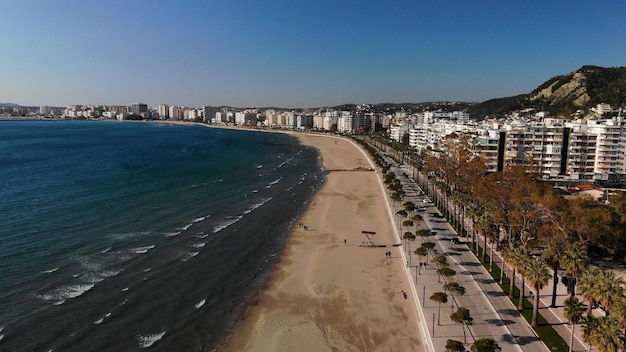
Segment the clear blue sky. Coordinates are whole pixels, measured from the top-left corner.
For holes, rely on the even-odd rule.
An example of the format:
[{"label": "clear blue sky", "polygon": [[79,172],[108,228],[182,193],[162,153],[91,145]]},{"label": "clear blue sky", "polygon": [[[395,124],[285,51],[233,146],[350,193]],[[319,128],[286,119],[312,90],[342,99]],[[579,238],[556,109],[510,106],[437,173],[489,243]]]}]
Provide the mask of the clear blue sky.
[{"label": "clear blue sky", "polygon": [[439,100],[474,101],[526,93],[553,76],[568,73],[588,64],[608,67],[626,65],[626,0],[542,0],[379,0],[204,0],[200,1],[118,0],[95,1],[81,0],[1,0],[0,5],[0,102],[28,105],[50,105],[87,104],[126,105],[135,102],[191,106],[212,105],[301,107],[331,106],[346,103],[414,102]]}]

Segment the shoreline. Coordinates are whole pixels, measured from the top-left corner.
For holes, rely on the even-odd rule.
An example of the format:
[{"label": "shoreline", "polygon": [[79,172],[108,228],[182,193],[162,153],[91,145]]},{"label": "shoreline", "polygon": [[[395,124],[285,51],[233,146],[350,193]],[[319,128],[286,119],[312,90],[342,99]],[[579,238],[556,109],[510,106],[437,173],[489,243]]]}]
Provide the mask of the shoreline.
[{"label": "shoreline", "polygon": [[[269,132],[287,133],[298,138],[301,144],[317,148],[322,157],[322,164],[326,173],[324,184],[313,196],[299,223],[308,227],[296,224],[290,232],[277,264],[264,288],[247,303],[233,327],[217,349],[219,351],[273,351],[393,350],[426,350],[421,338],[418,314],[412,298],[403,295],[411,295],[410,285],[404,273],[404,264],[401,253],[402,247],[392,247],[397,240],[394,227],[388,214],[388,204],[376,171],[365,170],[373,167],[368,155],[351,141],[343,138],[278,130]],[[368,248],[359,246],[366,238],[360,231],[365,230],[377,232],[375,242],[387,247]]]}]

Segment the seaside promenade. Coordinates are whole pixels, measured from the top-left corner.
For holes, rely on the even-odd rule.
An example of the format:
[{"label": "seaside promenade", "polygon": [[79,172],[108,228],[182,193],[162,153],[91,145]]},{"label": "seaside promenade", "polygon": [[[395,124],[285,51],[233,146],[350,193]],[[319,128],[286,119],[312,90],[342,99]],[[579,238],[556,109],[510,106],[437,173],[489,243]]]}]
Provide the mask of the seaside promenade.
[{"label": "seaside promenade", "polygon": [[[413,201],[416,205],[425,207],[425,211],[418,213],[423,216],[422,228],[434,231],[437,234],[426,239],[436,243],[436,250],[448,258],[457,274],[451,281],[457,282],[466,288],[466,295],[456,298],[455,307],[462,306],[470,309],[471,315],[474,319],[473,324],[469,329],[473,339],[488,337],[495,339],[504,351],[546,351],[550,350],[538,338],[516,307],[504,293],[480,261],[469,249],[471,239],[460,237],[418,185],[410,178],[403,177],[404,173],[413,173],[405,165],[391,168],[402,182],[407,195],[404,201]],[[458,325],[450,321],[449,315],[451,311],[449,303],[441,307],[441,326],[433,322],[438,314],[437,304],[428,298],[434,292],[443,292],[443,283],[438,282],[434,266],[426,270],[422,267],[418,276],[415,264],[425,260],[404,248],[401,259],[413,264],[407,268],[407,274],[413,278],[418,304],[422,306],[423,315],[428,319],[431,315],[431,321],[427,326],[436,351],[444,350],[447,338],[463,341],[463,334]],[[550,270],[550,282],[539,291],[540,304],[539,312],[544,318],[569,346],[572,328],[564,316],[564,301],[569,297],[566,286],[560,282],[557,286],[556,307],[550,307],[552,296],[552,271]],[[582,340],[582,327],[578,324],[574,329],[572,352],[597,351]],[[503,268],[506,275],[512,271],[503,260],[501,253],[494,244],[487,241],[486,253],[493,254],[493,264]],[[469,233],[474,233],[470,219],[465,219],[465,227]],[[526,285],[525,297],[530,300],[532,288]],[[413,251],[423,242],[418,238],[411,246]],[[478,234],[476,240],[482,248],[485,239]],[[516,284],[518,288],[522,281],[521,276],[516,273]],[[401,238],[402,228],[396,223],[398,238]],[[605,314],[596,308],[593,313],[598,316]],[[456,238],[460,243],[453,243]],[[527,305],[526,309],[533,309]]]}]

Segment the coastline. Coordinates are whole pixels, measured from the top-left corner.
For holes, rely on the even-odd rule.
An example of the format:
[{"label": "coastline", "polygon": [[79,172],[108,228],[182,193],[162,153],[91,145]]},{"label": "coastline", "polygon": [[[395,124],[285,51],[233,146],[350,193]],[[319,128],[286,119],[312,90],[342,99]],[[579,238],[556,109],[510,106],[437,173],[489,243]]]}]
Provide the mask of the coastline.
[{"label": "coastline", "polygon": [[[321,154],[323,166],[327,173],[324,184],[314,196],[298,223],[308,226],[295,225],[289,235],[282,255],[266,286],[243,312],[219,351],[297,351],[426,350],[420,340],[418,315],[412,297],[405,299],[401,292],[411,293],[404,270],[401,248],[391,246],[397,241],[388,211],[388,205],[379,179],[375,172],[362,169],[373,167],[364,152],[349,140],[322,135],[275,131],[290,134],[298,138],[302,144],[317,148]],[[359,246],[366,238],[362,230],[375,231],[374,242],[387,247],[365,247]],[[391,251],[391,259],[385,255]]]}]

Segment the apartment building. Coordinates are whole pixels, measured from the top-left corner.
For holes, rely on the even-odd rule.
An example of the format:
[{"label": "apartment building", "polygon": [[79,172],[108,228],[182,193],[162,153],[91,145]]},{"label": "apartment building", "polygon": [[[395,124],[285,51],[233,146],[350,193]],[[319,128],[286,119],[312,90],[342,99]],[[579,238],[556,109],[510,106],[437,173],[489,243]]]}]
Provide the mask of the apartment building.
[{"label": "apartment building", "polygon": [[[470,135],[475,153],[484,158],[489,172],[499,171],[508,165],[525,165],[541,175],[545,179],[599,181],[626,181],[626,126],[622,123],[620,118],[571,122],[558,119],[547,118],[542,121],[512,120],[501,124],[487,123],[473,125],[449,122],[419,123],[409,126],[409,145],[419,151],[429,148],[436,152],[438,142],[451,133],[465,133]],[[394,125],[391,129],[391,139],[400,138],[403,125]]]}]

